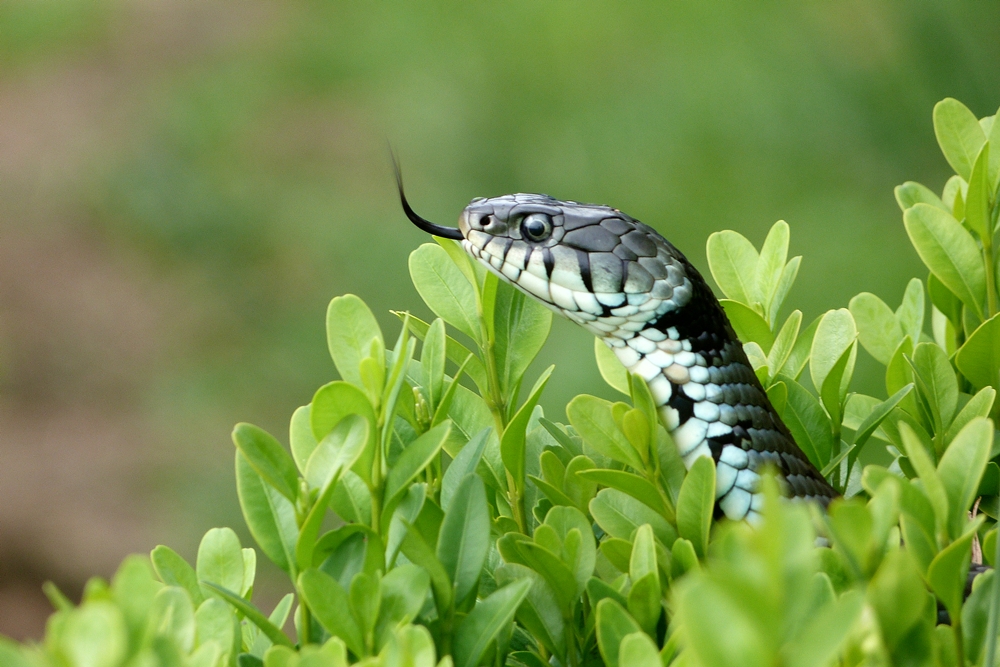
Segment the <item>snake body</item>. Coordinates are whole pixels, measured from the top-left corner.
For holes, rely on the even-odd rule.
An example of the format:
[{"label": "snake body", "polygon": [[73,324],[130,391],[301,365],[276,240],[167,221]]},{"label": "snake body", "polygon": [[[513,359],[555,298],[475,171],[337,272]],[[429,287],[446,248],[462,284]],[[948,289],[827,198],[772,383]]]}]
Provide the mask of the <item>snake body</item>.
[{"label": "snake body", "polygon": [[686,257],[654,229],[612,207],[555,199],[541,194],[514,194],[473,200],[461,213],[458,229],[436,225],[415,215],[399,189],[406,213],[424,231],[458,240],[470,255],[501,278],[594,334],[612,349],[624,366],[647,382],[664,426],[670,433],[688,469],[698,457],[712,457],[716,466],[716,511],[731,519],[757,521],[762,504],[759,471],[769,464],[783,477],[788,495],[825,504],[838,495],[806,457],[771,404],[721,306],[708,284]]}]

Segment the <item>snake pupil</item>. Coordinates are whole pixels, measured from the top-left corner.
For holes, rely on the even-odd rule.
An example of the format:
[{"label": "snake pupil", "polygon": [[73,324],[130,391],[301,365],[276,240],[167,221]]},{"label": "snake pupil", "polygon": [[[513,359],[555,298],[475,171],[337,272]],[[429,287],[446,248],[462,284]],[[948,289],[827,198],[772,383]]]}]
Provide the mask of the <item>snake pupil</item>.
[{"label": "snake pupil", "polygon": [[525,217],[521,224],[521,230],[522,234],[526,239],[537,242],[543,240],[548,237],[552,229],[551,221],[547,215],[539,213],[535,213]]}]

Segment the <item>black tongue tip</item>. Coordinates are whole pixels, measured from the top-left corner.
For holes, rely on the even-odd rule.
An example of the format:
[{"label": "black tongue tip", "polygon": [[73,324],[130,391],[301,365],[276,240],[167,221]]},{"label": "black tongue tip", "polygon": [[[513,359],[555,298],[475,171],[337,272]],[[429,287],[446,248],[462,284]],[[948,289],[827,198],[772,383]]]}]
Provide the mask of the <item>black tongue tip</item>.
[{"label": "black tongue tip", "polygon": [[439,237],[457,240],[462,240],[463,236],[460,229],[438,225],[423,218],[414,212],[407,200],[404,191],[401,172],[398,161],[393,153],[392,160],[400,201],[405,214],[414,225],[426,232]]}]

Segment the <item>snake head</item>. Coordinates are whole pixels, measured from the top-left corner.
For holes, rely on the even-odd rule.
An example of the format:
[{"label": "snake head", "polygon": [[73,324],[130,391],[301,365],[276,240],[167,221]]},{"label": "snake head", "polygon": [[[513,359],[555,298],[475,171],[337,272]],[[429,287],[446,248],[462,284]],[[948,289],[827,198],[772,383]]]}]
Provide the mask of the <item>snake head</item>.
[{"label": "snake head", "polygon": [[419,228],[431,234],[460,241],[469,254],[495,274],[561,314],[591,330],[612,345],[635,334],[667,312],[684,306],[693,296],[689,273],[695,271],[681,253],[652,228],[611,207],[558,199],[542,194],[516,194],[474,199],[460,214],[458,228],[436,225],[415,213],[405,198],[398,164],[394,164],[401,205],[408,218]]}]

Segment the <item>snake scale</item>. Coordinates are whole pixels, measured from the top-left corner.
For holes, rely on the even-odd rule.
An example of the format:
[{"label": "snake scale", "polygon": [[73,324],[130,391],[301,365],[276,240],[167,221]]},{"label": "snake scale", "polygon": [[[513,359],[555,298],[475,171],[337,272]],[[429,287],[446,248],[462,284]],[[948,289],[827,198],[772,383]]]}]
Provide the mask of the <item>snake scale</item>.
[{"label": "snake scale", "polygon": [[824,507],[838,495],[802,452],[766,395],[719,301],[703,277],[679,250],[652,228],[612,207],[555,199],[543,194],[517,194],[475,199],[460,213],[458,229],[429,222],[415,213],[406,200],[397,171],[400,198],[407,217],[422,230],[438,236],[458,240],[471,256],[499,277],[602,339],[627,369],[647,381],[662,422],[671,435],[687,468],[702,456],[713,458],[717,473],[716,514],[755,523],[763,503],[758,474],[766,464],[777,468],[789,496],[820,502]]}]

